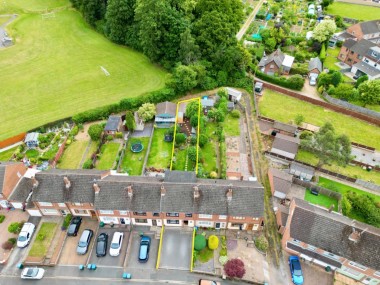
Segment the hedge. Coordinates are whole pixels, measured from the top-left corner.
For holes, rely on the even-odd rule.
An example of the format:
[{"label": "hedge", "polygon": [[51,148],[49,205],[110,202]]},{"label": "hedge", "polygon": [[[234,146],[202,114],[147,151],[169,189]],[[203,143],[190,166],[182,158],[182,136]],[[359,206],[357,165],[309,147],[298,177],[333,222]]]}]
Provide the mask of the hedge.
[{"label": "hedge", "polygon": [[270,83],[271,83],[287,88],[295,90],[300,91],[303,87],[305,81],[302,77],[302,84],[294,84],[290,79],[292,78],[287,79],[283,77],[276,77],[268,75],[258,70],[257,69],[255,74],[256,76],[257,77]]},{"label": "hedge", "polygon": [[226,179],[227,164],[226,157],[226,144],[223,140],[223,142],[220,142],[220,157],[222,158],[220,162],[221,170],[221,179]]}]

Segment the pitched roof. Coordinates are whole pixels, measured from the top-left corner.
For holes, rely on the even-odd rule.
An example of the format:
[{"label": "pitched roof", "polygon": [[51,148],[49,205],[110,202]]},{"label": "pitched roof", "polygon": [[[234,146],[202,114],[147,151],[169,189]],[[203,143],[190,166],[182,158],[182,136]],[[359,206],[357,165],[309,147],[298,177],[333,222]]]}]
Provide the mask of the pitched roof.
[{"label": "pitched roof", "polygon": [[210,99],[201,99],[201,105],[204,107],[213,107],[214,105],[214,100]]},{"label": "pitched roof", "polygon": [[120,116],[113,115],[109,116],[107,123],[104,129],[104,131],[114,131],[118,129],[119,123],[121,119],[121,116]]},{"label": "pitched roof", "polygon": [[165,101],[166,102],[162,102],[158,104],[157,103],[156,110],[157,111],[156,114],[158,115],[162,114],[166,114],[166,113],[171,115],[174,116],[176,115],[176,110],[177,106],[176,104],[171,102]]},{"label": "pitched roof", "polygon": [[320,59],[318,58],[320,57],[314,57],[316,58],[311,58],[308,65],[308,71],[310,71],[316,68],[317,68],[319,72],[322,72],[323,68],[322,70],[322,63]]},{"label": "pitched roof", "polygon": [[293,161],[290,166],[290,173],[293,174],[300,175],[297,173],[301,173],[309,175],[314,176],[315,172],[315,169],[312,167]]},{"label": "pitched roof", "polygon": [[[100,192],[95,195],[95,208],[101,210],[107,210],[114,209],[134,211],[171,212],[184,212],[206,214],[231,215],[240,216],[259,217],[263,216],[264,206],[263,207],[264,192],[263,187],[256,183],[240,183],[240,181],[227,181],[215,183],[213,179],[211,181],[199,179],[195,183],[181,182],[166,182],[158,183],[156,179],[145,177],[145,181],[137,180],[132,176],[125,176],[114,179],[116,176],[110,176],[99,182]],[[227,208],[226,192],[229,188],[233,188],[233,197]],[[200,197],[195,200],[193,196],[193,186],[199,187]],[[133,192],[132,198],[128,197],[126,187],[132,186]],[[161,199],[161,184],[166,190],[166,194]]]},{"label": "pitched roof", "polygon": [[283,59],[282,65],[287,67],[291,67],[293,63],[295,58],[292,56],[285,54],[284,61]]},{"label": "pitched roof", "polygon": [[275,121],[273,127],[275,129],[281,130],[291,133],[295,133],[297,130],[297,126],[287,124],[277,121]]},{"label": "pitched roof", "polygon": [[27,198],[29,194],[32,189],[33,185],[33,183],[32,179],[24,177],[23,177],[17,185],[15,189],[11,195],[10,194],[9,200],[14,201],[24,202]]},{"label": "pitched roof", "polygon": [[187,171],[175,171],[177,170],[172,171],[166,170],[165,172],[165,176],[164,181],[167,182],[171,182],[176,183],[174,182],[181,183],[195,183],[197,179],[196,176],[195,172]]},{"label": "pitched roof", "polygon": [[[380,269],[380,229],[350,219],[337,213],[328,211],[322,208],[314,206],[305,201],[298,199],[294,199],[295,205],[290,226],[290,237],[330,252],[334,254],[372,268],[378,270]],[[349,237],[352,232],[354,227],[356,232],[361,232],[361,238],[356,242],[349,240]]]},{"label": "pitched roof", "polygon": [[349,48],[349,49],[357,43],[357,41],[353,39],[350,38],[346,40],[345,41],[343,44],[344,47]]},{"label": "pitched roof", "polygon": [[282,50],[278,49],[275,51],[267,57],[263,57],[260,61],[259,63],[259,67],[265,66],[271,62],[274,61],[277,66],[280,68],[284,60],[285,56],[281,51]]},{"label": "pitched roof", "polygon": [[227,94],[235,97],[240,97],[242,94],[242,92],[233,88],[227,87],[226,88]]},{"label": "pitched roof", "polygon": [[372,21],[368,21],[359,23],[360,26],[363,34],[365,35],[370,34],[379,33],[380,31],[380,21],[378,20],[374,20]]},{"label": "pitched roof", "polygon": [[273,183],[274,191],[280,192],[286,194],[288,194],[290,190],[292,184],[292,180],[293,176],[285,172],[275,168],[270,168],[269,171],[269,175],[271,176]]},{"label": "pitched roof", "polygon": [[4,183],[5,174],[7,169],[7,166],[11,165],[20,164],[20,162],[9,162],[1,161],[0,164],[0,193],[3,193]]},{"label": "pitched roof", "polygon": [[38,139],[39,133],[35,132],[31,132],[33,133],[28,133],[26,136],[24,141],[26,142],[33,141],[38,141]]},{"label": "pitched roof", "polygon": [[376,76],[380,74],[380,70],[379,70],[365,62],[361,61],[353,65],[355,67],[366,74],[370,76]]},{"label": "pitched roof", "polygon": [[277,149],[281,150],[294,154],[296,154],[298,150],[299,142],[299,140],[300,139],[289,136],[284,135],[277,133],[277,134],[272,145],[272,149]]},{"label": "pitched roof", "polygon": [[359,55],[364,56],[371,47],[376,46],[377,45],[372,42],[364,39],[361,39],[361,40],[355,43],[350,49],[352,51],[353,51]]}]

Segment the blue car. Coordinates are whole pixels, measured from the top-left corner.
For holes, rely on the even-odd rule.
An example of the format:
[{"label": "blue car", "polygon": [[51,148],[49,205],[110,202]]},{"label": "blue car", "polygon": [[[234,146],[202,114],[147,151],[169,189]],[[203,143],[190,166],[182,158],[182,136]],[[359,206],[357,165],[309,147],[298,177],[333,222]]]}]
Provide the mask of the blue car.
[{"label": "blue car", "polygon": [[147,236],[142,236],[140,242],[139,256],[138,259],[140,263],[144,263],[148,261],[149,256],[149,252],[151,240],[151,238]]},{"label": "blue car", "polygon": [[292,280],[295,285],[303,285],[303,281],[304,281],[300,262],[298,256],[291,256],[289,257],[289,261],[290,271],[292,276]]}]

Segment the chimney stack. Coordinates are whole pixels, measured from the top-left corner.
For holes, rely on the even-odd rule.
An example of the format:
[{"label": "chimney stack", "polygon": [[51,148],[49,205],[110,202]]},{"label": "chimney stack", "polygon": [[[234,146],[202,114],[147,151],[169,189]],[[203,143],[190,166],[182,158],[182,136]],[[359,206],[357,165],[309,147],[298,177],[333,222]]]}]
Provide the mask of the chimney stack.
[{"label": "chimney stack", "polygon": [[63,181],[64,179],[65,186],[68,191],[69,187],[70,189],[71,183],[67,176],[64,176]]},{"label": "chimney stack", "polygon": [[161,197],[164,197],[166,193],[166,188],[165,190],[164,185],[161,185],[161,191],[160,189]]},{"label": "chimney stack", "polygon": [[227,192],[226,193],[227,202],[233,201],[232,200],[233,192],[232,188],[229,188]]},{"label": "chimney stack", "polygon": [[194,186],[193,189],[194,199],[198,199],[200,196],[200,192],[198,186]]},{"label": "chimney stack", "polygon": [[36,189],[38,187],[39,183],[37,179],[33,176],[32,179],[33,185],[33,189]]},{"label": "chimney stack", "polygon": [[131,198],[133,197],[133,190],[132,186],[128,186],[127,189],[128,197]]},{"label": "chimney stack", "polygon": [[94,181],[93,187],[95,194],[98,194],[100,191],[100,189],[99,185],[95,182]]}]

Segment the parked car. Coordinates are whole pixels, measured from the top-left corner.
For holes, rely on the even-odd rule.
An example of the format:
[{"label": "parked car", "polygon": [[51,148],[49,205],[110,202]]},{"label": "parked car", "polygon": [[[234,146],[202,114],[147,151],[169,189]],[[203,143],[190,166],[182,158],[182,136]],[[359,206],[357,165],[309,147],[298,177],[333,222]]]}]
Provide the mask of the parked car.
[{"label": "parked car", "polygon": [[91,240],[93,235],[93,231],[90,229],[85,229],[82,234],[78,243],[77,250],[77,254],[83,255],[87,253]]},{"label": "parked car", "polygon": [[140,245],[138,261],[142,263],[147,262],[149,258],[149,252],[151,240],[151,238],[147,236],[142,236],[140,241]]},{"label": "parked car", "polygon": [[304,280],[300,262],[298,256],[289,256],[289,263],[292,280],[295,285],[302,285],[304,282]]},{"label": "parked car", "polygon": [[34,268],[29,267],[25,267],[27,268],[24,268],[21,274],[21,278],[24,279],[42,279],[44,275],[45,271],[43,268],[33,267]]},{"label": "parked car", "polygon": [[17,240],[17,246],[22,248],[27,246],[30,242],[32,236],[35,230],[35,225],[32,223],[27,223],[24,223]]},{"label": "parked car", "polygon": [[122,232],[115,232],[113,235],[112,241],[110,247],[110,255],[113,256],[118,256],[120,253],[122,245],[122,243],[124,235]]},{"label": "parked car", "polygon": [[313,76],[311,76],[309,81],[309,85],[311,86],[315,86],[317,82],[317,77]]},{"label": "parked car", "polygon": [[258,94],[261,94],[263,90],[263,83],[261,82],[256,82],[255,85],[254,90],[255,88],[255,92]]},{"label": "parked car", "polygon": [[96,251],[96,255],[97,257],[101,257],[106,255],[108,240],[108,234],[104,233],[102,233],[98,236],[97,240]]},{"label": "parked car", "polygon": [[73,217],[68,228],[67,235],[70,236],[76,236],[79,230],[82,220],[82,218],[77,216],[75,217]]},{"label": "parked car", "polygon": [[208,280],[204,279],[200,279],[199,281],[199,285],[221,285],[221,283],[216,281]]}]

